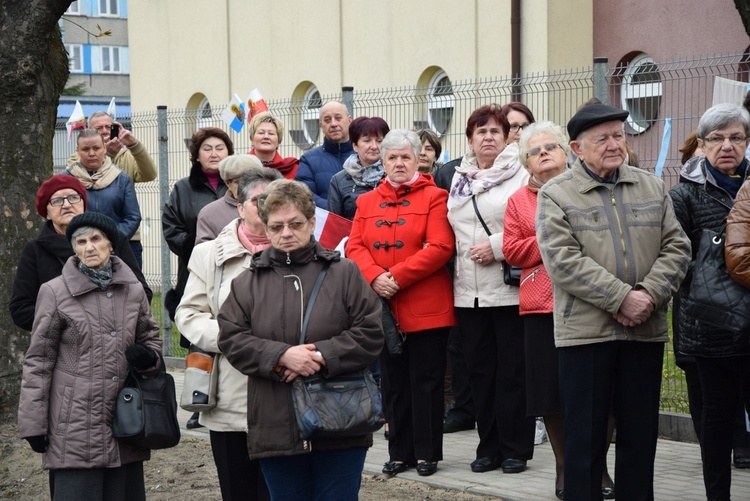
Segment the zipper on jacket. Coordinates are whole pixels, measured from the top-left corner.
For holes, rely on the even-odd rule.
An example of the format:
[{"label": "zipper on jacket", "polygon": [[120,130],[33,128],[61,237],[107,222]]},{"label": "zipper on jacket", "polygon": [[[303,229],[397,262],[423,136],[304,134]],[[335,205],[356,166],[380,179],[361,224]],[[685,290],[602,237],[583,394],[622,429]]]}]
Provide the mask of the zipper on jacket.
[{"label": "zipper on jacket", "polygon": [[541,271],[541,267],[539,267],[533,271],[528,275],[520,282],[519,287],[523,285],[527,280],[531,279],[533,283],[535,275]]},{"label": "zipper on jacket", "polygon": [[[611,202],[614,209],[614,212],[617,223],[622,249],[625,271],[625,280],[629,275],[629,265],[627,253],[624,238],[622,225],[617,208],[614,192],[615,186],[610,191],[611,198]],[[623,329],[625,340],[628,340],[628,336],[627,329]]]},{"label": "zipper on jacket", "polygon": [[286,264],[288,265],[292,264],[291,263],[290,253],[286,253]]}]

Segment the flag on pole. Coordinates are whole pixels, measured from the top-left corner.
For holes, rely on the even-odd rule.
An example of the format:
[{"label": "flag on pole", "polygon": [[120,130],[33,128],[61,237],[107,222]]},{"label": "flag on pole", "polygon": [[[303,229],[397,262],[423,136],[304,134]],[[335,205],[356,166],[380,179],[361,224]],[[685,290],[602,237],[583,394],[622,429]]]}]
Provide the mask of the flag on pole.
[{"label": "flag on pole", "polygon": [[234,94],[231,100],[221,115],[222,120],[233,130],[238,133],[241,132],[244,125],[245,109],[245,105],[236,93]]},{"label": "flag on pole", "polygon": [[83,113],[82,107],[79,101],[77,100],[73,111],[71,116],[66,123],[66,127],[68,132],[68,140],[70,141],[72,137],[73,131],[80,128],[85,130],[85,117]]},{"label": "flag on pole", "polygon": [[261,95],[257,88],[251,91],[246,100],[245,103],[246,104],[245,109],[247,122],[249,123],[255,115],[268,110],[268,106]]},{"label": "flag on pole", "polygon": [[344,238],[348,237],[352,227],[352,221],[323,209],[316,206],[315,212],[316,224],[314,232],[315,238],[324,248],[335,249]]},{"label": "flag on pole", "polygon": [[112,97],[107,109],[107,114],[111,117],[113,121],[117,121],[117,115],[116,104],[115,102],[116,98]]}]

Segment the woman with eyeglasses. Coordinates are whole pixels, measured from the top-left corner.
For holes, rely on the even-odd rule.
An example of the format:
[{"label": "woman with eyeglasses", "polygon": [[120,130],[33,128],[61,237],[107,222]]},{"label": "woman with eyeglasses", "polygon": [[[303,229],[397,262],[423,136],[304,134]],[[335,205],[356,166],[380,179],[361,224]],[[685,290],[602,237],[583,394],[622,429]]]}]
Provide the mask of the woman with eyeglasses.
[{"label": "woman with eyeglasses", "polygon": [[534,116],[532,112],[527,106],[520,102],[510,102],[502,107],[501,111],[506,117],[509,123],[509,131],[507,139],[508,144],[514,142],[518,143],[520,139],[520,135],[526,127],[535,122]]},{"label": "woman with eyeglasses", "polygon": [[[68,225],[73,218],[87,210],[88,196],[86,189],[77,178],[68,175],[58,174],[43,182],[37,192],[35,206],[38,214],[46,220],[37,238],[28,242],[19,256],[9,307],[13,321],[20,328],[31,332],[38,292],[42,284],[61,275],[64,263],[75,254],[65,234]],[[142,285],[150,303],[152,297],[152,293],[130,247],[127,237],[121,234],[119,239],[112,242],[115,254],[128,266]]]},{"label": "woman with eyeglasses", "polygon": [[450,277],[445,266],[454,251],[454,239],[447,217],[447,193],[435,185],[431,177],[418,171],[418,160],[422,144],[416,132],[397,129],[389,132],[383,140],[380,151],[386,178],[376,189],[359,197],[354,222],[346,251],[349,258],[355,261],[374,292],[386,300],[406,337],[401,355],[393,356],[385,349],[381,355],[384,404],[389,426],[389,460],[383,467],[383,474],[394,475],[414,466],[419,475],[426,476],[436,473],[438,461],[442,461],[445,357],[449,328],[455,324]]},{"label": "woman with eyeglasses", "polygon": [[544,184],[567,168],[568,143],[563,129],[551,122],[532,123],[521,135],[519,143],[521,163],[530,173],[528,184],[510,196],[505,213],[503,241],[502,249],[507,262],[523,269],[519,291],[519,312],[523,319],[524,329],[526,373],[526,414],[530,417],[543,416],[546,428],[555,458],[556,468],[555,495],[563,500],[564,483],[563,424],[563,411],[559,388],[557,354],[554,339],[552,283],[544,267],[536,236],[535,223],[538,191]]},{"label": "woman with eyeglasses", "polygon": [[[326,376],[336,376],[365,368],[378,356],[383,346],[382,311],[378,298],[372,291],[353,262],[341,258],[338,252],[323,248],[314,238],[316,208],[311,190],[300,182],[284,179],[271,182],[257,200],[257,210],[271,245],[260,253],[254,254],[248,268],[235,278],[218,314],[218,348],[235,369],[247,376],[247,447],[249,460],[258,460],[273,500],[295,501],[302,499],[357,499],[367,450],[372,444],[372,434],[301,438],[294,412],[290,384],[298,377],[305,377],[319,372]],[[304,344],[300,344],[301,325],[320,272],[328,268],[308,318]]]},{"label": "woman with eyeglasses", "polygon": [[456,237],[455,275],[453,286],[460,338],[469,370],[469,380],[476,413],[479,442],[471,468],[473,472],[486,472],[502,467],[504,473],[518,473],[524,471],[528,460],[533,457],[535,420],[526,416],[526,403],[523,323],[519,314],[518,287],[504,283],[502,262],[505,258],[502,250],[504,217],[509,197],[529,181],[529,174],[520,164],[518,143],[506,143],[511,125],[499,106],[493,104],[476,109],[468,119],[466,131],[470,152],[465,155],[453,178],[448,201],[448,217]]},{"label": "woman with eyeglasses", "polygon": [[[220,306],[229,293],[232,280],[249,267],[253,254],[263,251],[271,244],[259,215],[256,203],[257,198],[270,183],[282,177],[279,170],[257,166],[242,174],[234,191],[237,193],[235,218],[223,228],[216,238],[195,247],[188,266],[189,276],[183,297],[177,310],[175,322],[182,335],[204,352],[217,354],[214,363],[218,364],[217,404],[215,408],[201,413],[199,422],[209,430],[211,446],[224,501],[270,499],[258,462],[249,460],[247,449],[247,377],[232,366],[218,348],[219,325],[217,319]],[[221,164],[242,157],[255,158],[248,155],[227,157]]]},{"label": "woman with eyeglasses", "polygon": [[[702,455],[704,481],[707,499],[730,499],[733,424],[739,405],[747,406],[750,401],[750,333],[732,333],[701,322],[684,311],[683,306],[690,302],[691,275],[690,270],[673,300],[673,330],[675,334],[675,352],[694,357],[699,388],[696,388],[694,374],[688,378],[688,393],[691,413],[696,412],[696,399],[700,399],[701,416],[693,415],[693,419],[700,419],[699,434]],[[669,190],[675,213],[685,232],[691,238],[693,261],[699,250],[701,230],[706,229],[718,232],[722,230],[742,184],[747,177],[748,165],[745,152],[750,140],[750,114],[738,105],[720,104],[708,109],[700,119],[697,129],[698,146],[704,150],[704,156],[691,158],[680,170],[680,183]]]}]

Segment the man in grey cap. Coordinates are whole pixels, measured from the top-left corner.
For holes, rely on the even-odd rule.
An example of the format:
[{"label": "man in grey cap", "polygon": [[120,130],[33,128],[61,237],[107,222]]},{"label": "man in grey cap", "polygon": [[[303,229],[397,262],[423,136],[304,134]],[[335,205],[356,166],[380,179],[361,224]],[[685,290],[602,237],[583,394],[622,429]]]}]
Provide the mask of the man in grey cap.
[{"label": "man in grey cap", "polygon": [[665,184],[652,174],[626,164],[624,121],[629,113],[600,103],[582,107],[567,124],[571,148],[578,158],[571,169],[547,182],[539,192],[536,227],[542,258],[553,283],[555,340],[559,355],[560,386],[565,418],[565,499],[585,500],[602,499],[601,481],[606,451],[607,417],[612,408],[617,425],[615,476],[617,499],[653,499],[653,471],[656,446],[663,351],[668,335],[666,316],[668,302],[684,278],[690,259],[690,242],[677,222]]}]

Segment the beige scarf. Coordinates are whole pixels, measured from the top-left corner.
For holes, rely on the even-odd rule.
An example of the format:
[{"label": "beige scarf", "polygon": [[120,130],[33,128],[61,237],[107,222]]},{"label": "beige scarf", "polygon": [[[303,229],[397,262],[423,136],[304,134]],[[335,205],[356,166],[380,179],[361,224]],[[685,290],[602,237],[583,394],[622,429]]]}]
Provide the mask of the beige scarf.
[{"label": "beige scarf", "polygon": [[122,171],[105,156],[104,162],[101,168],[90,174],[88,170],[80,164],[80,161],[74,163],[67,167],[68,172],[75,177],[84,185],[87,190],[100,190],[109,186],[119,175]]}]

